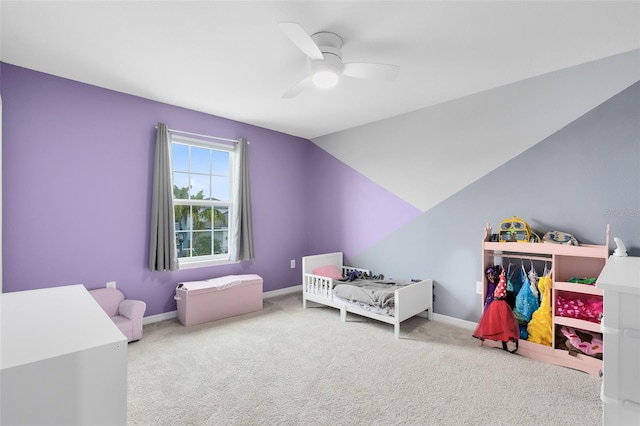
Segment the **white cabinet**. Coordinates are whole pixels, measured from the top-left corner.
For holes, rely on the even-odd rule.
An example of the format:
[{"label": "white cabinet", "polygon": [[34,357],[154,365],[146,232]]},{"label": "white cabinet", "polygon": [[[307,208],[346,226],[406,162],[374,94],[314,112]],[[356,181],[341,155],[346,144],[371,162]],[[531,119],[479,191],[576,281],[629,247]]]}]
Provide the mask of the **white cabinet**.
[{"label": "white cabinet", "polygon": [[640,425],[640,257],[619,257],[611,256],[597,280],[597,287],[604,290],[604,314],[601,326],[604,336],[604,346],[606,350],[603,368],[602,398],[604,407],[604,425]]},{"label": "white cabinet", "polygon": [[1,294],[0,365],[0,424],[7,425],[44,424],[51,425],[126,425],[127,416],[127,340],[82,285],[68,286]]}]

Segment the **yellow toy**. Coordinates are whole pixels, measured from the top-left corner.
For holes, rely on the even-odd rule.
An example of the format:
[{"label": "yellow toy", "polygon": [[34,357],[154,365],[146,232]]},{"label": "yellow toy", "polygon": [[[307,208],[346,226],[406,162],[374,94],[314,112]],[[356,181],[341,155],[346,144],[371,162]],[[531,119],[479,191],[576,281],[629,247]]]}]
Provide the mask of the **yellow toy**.
[{"label": "yellow toy", "polygon": [[530,227],[523,219],[517,216],[514,216],[510,218],[502,220],[500,224],[499,237],[499,242],[530,242],[532,234]]}]

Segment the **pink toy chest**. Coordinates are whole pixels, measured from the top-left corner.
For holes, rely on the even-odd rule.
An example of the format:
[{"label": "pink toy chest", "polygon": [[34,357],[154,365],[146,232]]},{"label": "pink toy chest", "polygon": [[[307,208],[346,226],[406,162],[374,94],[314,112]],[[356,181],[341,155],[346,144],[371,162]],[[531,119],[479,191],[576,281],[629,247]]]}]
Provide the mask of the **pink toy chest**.
[{"label": "pink toy chest", "polygon": [[183,325],[188,326],[252,312],[263,309],[263,279],[258,275],[250,274],[232,275],[200,281],[181,282],[176,289],[176,295],[178,318]]}]

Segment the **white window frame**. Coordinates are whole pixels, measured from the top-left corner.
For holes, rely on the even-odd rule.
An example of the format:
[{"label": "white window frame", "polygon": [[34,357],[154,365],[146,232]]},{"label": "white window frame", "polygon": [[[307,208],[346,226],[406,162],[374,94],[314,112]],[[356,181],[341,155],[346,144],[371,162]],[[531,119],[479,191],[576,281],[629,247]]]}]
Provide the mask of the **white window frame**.
[{"label": "white window frame", "polygon": [[[228,152],[229,154],[229,178],[230,192],[228,201],[199,200],[187,199],[177,199],[173,198],[173,209],[177,205],[196,205],[209,206],[213,208],[217,206],[223,206],[228,207],[228,215],[231,217],[232,210],[235,209],[234,201],[236,188],[234,186],[236,181],[235,176],[235,146],[227,143],[220,143],[211,141],[207,141],[174,134],[170,134],[172,151],[174,143],[202,148]],[[213,266],[226,264],[239,263],[236,261],[230,261],[230,255],[227,247],[227,253],[222,254],[190,257],[178,257],[179,269],[188,269]],[[232,229],[233,225],[230,219],[227,224],[227,236],[232,235]],[[171,163],[172,177],[174,172],[173,161],[173,157]],[[214,231],[212,223],[212,239]]]}]

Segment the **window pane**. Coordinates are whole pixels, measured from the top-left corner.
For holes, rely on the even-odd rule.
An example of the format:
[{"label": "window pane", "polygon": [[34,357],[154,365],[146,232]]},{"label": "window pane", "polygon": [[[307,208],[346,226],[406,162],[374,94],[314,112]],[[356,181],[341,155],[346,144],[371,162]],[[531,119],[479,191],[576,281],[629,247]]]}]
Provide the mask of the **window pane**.
[{"label": "window pane", "polygon": [[191,207],[182,205],[175,205],[174,208],[175,230],[178,231],[187,231],[191,229],[191,221],[190,217]]},{"label": "window pane", "polygon": [[177,257],[181,258],[182,257],[190,257],[190,253],[191,251],[189,245],[190,245],[189,236],[189,232],[177,232],[176,235]]},{"label": "window pane", "polygon": [[189,195],[188,191],[189,187],[189,175],[186,173],[173,173],[173,182],[174,186],[173,190],[175,199],[188,199]]},{"label": "window pane", "polygon": [[210,231],[197,231],[193,233],[194,240],[193,247],[193,255],[197,256],[212,255],[212,236]]},{"label": "window pane", "polygon": [[197,173],[210,174],[211,172],[210,162],[211,150],[203,148],[191,146],[191,173]]},{"label": "window pane", "polygon": [[213,212],[214,212],[214,254],[228,254],[228,217],[229,207],[216,207]]},{"label": "window pane", "polygon": [[211,198],[210,179],[209,175],[200,175],[192,174],[190,182],[191,186],[190,195],[192,199],[204,200],[208,200]]},{"label": "window pane", "polygon": [[214,228],[217,229],[228,228],[228,207],[216,207],[214,210]]},{"label": "window pane", "polygon": [[213,174],[220,175],[229,176],[230,173],[229,168],[229,152],[221,151],[212,151],[212,165],[213,163],[212,172]]},{"label": "window pane", "polygon": [[226,230],[222,231],[215,230],[214,233],[214,254],[228,254],[228,233]]},{"label": "window pane", "polygon": [[211,229],[211,220],[212,208],[204,206],[192,206],[193,216],[193,229],[198,230]]},{"label": "window pane", "polygon": [[213,199],[223,201],[230,201],[230,190],[229,186],[230,184],[230,180],[228,177],[212,176],[212,188],[213,194],[212,192]]},{"label": "window pane", "polygon": [[174,143],[172,145],[172,167],[174,171],[182,171],[187,172],[189,171],[189,167],[188,163],[189,159],[189,148],[187,145],[183,145]]}]

